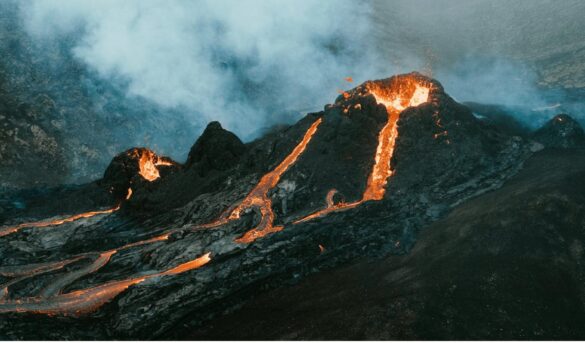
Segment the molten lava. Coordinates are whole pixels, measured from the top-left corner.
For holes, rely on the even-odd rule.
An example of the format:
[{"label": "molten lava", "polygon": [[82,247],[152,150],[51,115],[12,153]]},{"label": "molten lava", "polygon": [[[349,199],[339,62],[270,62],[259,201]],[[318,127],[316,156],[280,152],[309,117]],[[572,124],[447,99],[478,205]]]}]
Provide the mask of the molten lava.
[{"label": "molten lava", "polygon": [[[80,254],[64,261],[32,264],[25,266],[0,267],[0,276],[14,278],[7,283],[0,285],[0,313],[9,312],[32,312],[53,315],[58,314],[77,315],[93,311],[113,299],[127,288],[153,278],[177,275],[202,267],[211,261],[211,253],[207,253],[195,259],[165,270],[144,275],[135,275],[123,280],[113,281],[63,294],[62,291],[76,280],[96,272],[108,264],[114,255],[123,250],[167,240],[174,229],[156,237],[132,243],[106,251]],[[431,85],[425,86],[412,78],[393,80],[388,87],[382,83],[370,82],[365,84],[366,91],[376,98],[377,103],[386,106],[387,122],[378,134],[378,143],[372,168],[367,180],[366,187],[360,200],[349,202],[335,202],[336,189],[327,192],[325,208],[298,220],[293,223],[304,222],[334,212],[354,208],[367,201],[378,201],[384,198],[388,180],[393,174],[391,162],[398,133],[398,120],[403,110],[412,106],[417,106],[428,101]],[[236,243],[250,243],[269,234],[282,230],[283,226],[274,225],[275,216],[269,192],[278,185],[282,176],[302,155],[324,119],[318,118],[307,130],[302,139],[278,166],[263,176],[256,185],[238,205],[227,211],[217,221],[199,226],[199,228],[211,228],[239,219],[244,212],[251,210],[258,210],[261,217],[257,226],[248,231],[241,237],[235,240]],[[27,278],[58,270],[68,265],[82,260],[90,260],[84,267],[59,274],[36,296],[17,300],[8,299],[8,292],[11,286]],[[129,153],[138,160],[139,173],[146,180],[151,182],[160,178],[158,166],[174,164],[145,149],[135,149]],[[111,209],[84,213],[57,220],[21,224],[12,228],[0,229],[0,237],[15,232],[26,227],[42,227],[58,225],[80,219],[113,212],[119,210],[120,204]],[[355,93],[343,92],[343,101],[352,97]],[[133,191],[129,187],[125,200],[130,200]],[[324,253],[327,249],[319,243],[319,252]],[[440,122],[437,118],[437,125],[441,127]]]},{"label": "molten lava", "polygon": [[[38,228],[49,227],[61,225],[67,223],[76,221],[85,218],[90,218],[99,215],[105,214],[109,214],[115,212],[119,210],[121,206],[120,202],[119,204],[112,208],[104,210],[91,211],[78,214],[67,217],[61,219],[32,222],[19,224],[15,226],[11,227],[4,228],[0,228],[0,237],[1,237],[15,233],[25,228],[33,227]],[[129,188],[125,199],[127,200],[131,197],[133,189]]]},{"label": "molten lava", "polygon": [[251,192],[244,198],[240,204],[216,221],[211,223],[198,226],[198,228],[210,228],[219,226],[240,218],[241,214],[245,211],[254,208],[259,208],[261,219],[258,226],[248,231],[241,237],[235,240],[238,243],[249,243],[268,234],[281,231],[284,227],[272,225],[275,217],[272,208],[272,202],[267,193],[277,185],[282,175],[296,162],[298,158],[305,150],[322,121],[321,117],[312,124],[306,132],[303,138],[288,156],[273,170],[263,176]]},{"label": "molten lava", "polygon": [[0,229],[0,237],[15,233],[25,228],[31,227],[40,228],[47,227],[56,226],[71,222],[76,221],[80,219],[93,217],[99,215],[112,213],[121,209],[119,204],[114,207],[109,209],[104,210],[92,211],[78,214],[68,217],[60,219],[43,221],[24,223],[11,227]]},{"label": "molten lava", "polygon": [[175,165],[174,163],[156,155],[155,153],[149,150],[145,149],[133,149],[130,153],[132,157],[138,158],[139,168],[139,174],[146,180],[150,182],[154,181],[160,178],[160,174],[158,166],[170,166]]},{"label": "molten lava", "polygon": [[128,188],[128,190],[125,200],[127,201],[131,198],[132,194],[133,193],[132,188]]},{"label": "molten lava", "polygon": [[386,190],[387,180],[393,173],[390,163],[394,152],[395,143],[398,136],[398,127],[397,123],[401,113],[405,109],[409,107],[417,106],[428,101],[430,88],[419,84],[413,79],[409,78],[392,87],[384,88],[373,82],[366,84],[367,91],[375,97],[378,104],[382,104],[386,107],[388,118],[386,123],[379,133],[378,138],[378,144],[375,156],[375,161],[367,181],[367,185],[361,200],[349,203],[341,202],[337,204],[333,204],[333,197],[335,190],[330,191],[327,195],[326,201],[327,207],[295,221],[294,224],[308,221],[325,215],[334,212],[354,208],[367,201],[373,200],[378,201],[383,199]]},{"label": "molten lava", "polygon": [[292,165],[296,162],[299,156],[303,153],[322,121],[322,118],[318,118],[310,127],[305,134],[302,140],[284,160],[272,171],[264,175],[256,186],[236,208],[231,213],[228,218],[232,220],[238,219],[243,211],[250,208],[255,207],[259,208],[261,216],[260,224],[256,227],[247,232],[240,238],[235,241],[239,243],[249,243],[268,234],[282,230],[283,226],[273,226],[274,214],[272,208],[272,202],[267,193],[277,185],[281,177],[288,169]]},{"label": "molten lava", "polygon": [[158,277],[175,275],[199,268],[211,261],[210,252],[202,256],[164,271],[118,281],[109,282],[101,285],[64,294],[56,294],[47,298],[41,297],[34,297],[17,300],[12,300],[0,301],[0,313],[13,312],[28,312],[52,315],[62,314],[63,315],[80,315],[94,311],[117,296],[131,286],[138,284],[152,278]]}]

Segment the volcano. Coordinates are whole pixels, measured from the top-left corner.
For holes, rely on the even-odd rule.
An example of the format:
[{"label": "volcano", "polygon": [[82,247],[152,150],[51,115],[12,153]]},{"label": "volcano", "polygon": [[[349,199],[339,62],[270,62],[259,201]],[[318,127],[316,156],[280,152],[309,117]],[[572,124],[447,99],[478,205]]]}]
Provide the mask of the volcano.
[{"label": "volcano", "polygon": [[[216,122],[211,122],[191,149],[184,165],[145,148],[134,148],[116,155],[100,180],[80,186],[65,186],[40,192],[24,191],[11,195],[27,205],[8,210],[0,234],[0,337],[13,339],[178,338],[336,338],[335,323],[344,323],[343,338],[494,338],[498,331],[484,329],[506,317],[522,317],[524,308],[497,301],[499,311],[485,311],[486,321],[465,321],[465,314],[473,309],[444,304],[444,309],[463,312],[451,317],[440,312],[440,295],[455,289],[467,294],[477,287],[496,287],[497,291],[479,293],[510,300],[517,296],[507,282],[516,277],[500,268],[535,268],[535,287],[544,287],[551,275],[564,281],[571,297],[563,298],[554,311],[547,311],[548,299],[533,301],[541,313],[514,324],[534,331],[517,331],[514,337],[584,337],[578,321],[585,319],[579,277],[562,274],[563,268],[581,268],[579,262],[539,270],[529,248],[514,251],[508,239],[533,246],[543,257],[547,248],[568,259],[582,259],[583,234],[571,231],[567,243],[545,244],[537,238],[526,239],[525,234],[496,236],[483,226],[498,223],[500,229],[526,227],[514,219],[531,218],[543,228],[534,234],[548,237],[555,228],[538,222],[538,216],[560,206],[569,215],[557,224],[570,229],[584,224],[585,209],[558,192],[584,188],[576,165],[551,172],[538,163],[565,165],[569,159],[584,160],[580,145],[555,145],[564,152],[553,157],[541,137],[582,137],[576,121],[566,130],[553,127],[559,116],[532,137],[518,136],[475,117],[469,108],[452,100],[439,82],[416,72],[368,82],[344,92],[320,112],[308,114],[299,122],[246,144]],[[363,298],[347,299],[361,288],[378,295],[388,307],[365,310],[352,302]],[[329,313],[328,308],[347,309],[348,315],[320,321],[321,332],[301,312]],[[391,326],[374,325],[372,331],[365,330],[359,318],[373,314],[381,323],[393,319]],[[572,319],[552,325],[538,325],[564,309]],[[432,318],[431,310],[438,311],[441,322],[422,331],[415,329]],[[278,304],[287,314],[265,319],[272,309],[266,303]],[[484,263],[475,265],[459,263],[457,251]],[[518,202],[516,197],[537,194],[544,202]],[[511,212],[496,217],[493,207],[497,203]],[[460,273],[479,283],[468,283],[451,269],[466,268]],[[314,307],[290,297],[312,299]],[[331,290],[331,299],[314,289]],[[492,284],[482,279],[495,274]],[[410,299],[399,292],[414,293]],[[307,294],[322,294],[318,300]]]}]

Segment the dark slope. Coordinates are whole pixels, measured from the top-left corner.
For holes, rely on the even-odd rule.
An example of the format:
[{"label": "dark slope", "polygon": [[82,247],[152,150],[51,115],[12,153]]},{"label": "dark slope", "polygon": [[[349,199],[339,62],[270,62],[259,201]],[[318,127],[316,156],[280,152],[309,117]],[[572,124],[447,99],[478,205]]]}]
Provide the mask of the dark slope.
[{"label": "dark slope", "polygon": [[541,143],[546,147],[559,148],[581,148],[585,147],[585,132],[579,123],[569,115],[565,114],[559,114],[550,120],[542,127],[533,133],[533,139]]},{"label": "dark slope", "polygon": [[445,218],[429,226],[420,237],[413,251],[408,256],[387,258],[383,263],[366,261],[347,267],[309,277],[296,286],[283,288],[262,295],[236,312],[213,321],[197,330],[178,330],[173,337],[183,339],[585,339],[585,259],[583,255],[585,243],[585,151],[546,150],[536,154],[527,161],[523,170],[500,189],[468,201],[456,208]]}]

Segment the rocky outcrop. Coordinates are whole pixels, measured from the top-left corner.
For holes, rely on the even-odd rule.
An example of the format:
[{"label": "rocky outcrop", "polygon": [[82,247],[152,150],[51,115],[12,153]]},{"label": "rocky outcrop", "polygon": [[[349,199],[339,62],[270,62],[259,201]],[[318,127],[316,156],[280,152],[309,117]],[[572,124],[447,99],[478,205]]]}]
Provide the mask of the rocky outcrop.
[{"label": "rocky outcrop", "polygon": [[558,148],[581,148],[585,147],[585,133],[580,124],[567,114],[558,114],[533,134],[532,138],[547,147]]},{"label": "rocky outcrop", "polygon": [[190,150],[185,167],[190,168],[196,163],[200,176],[204,177],[213,171],[223,171],[231,168],[235,166],[246,151],[246,147],[236,135],[222,128],[220,122],[210,122],[201,136],[197,140]]},{"label": "rocky outcrop", "polygon": [[133,188],[133,193],[148,184],[156,181],[179,169],[179,165],[170,158],[161,156],[146,148],[132,148],[116,156],[112,161],[106,170],[103,177],[99,182],[104,187],[117,198],[122,198],[128,195],[128,188]]}]

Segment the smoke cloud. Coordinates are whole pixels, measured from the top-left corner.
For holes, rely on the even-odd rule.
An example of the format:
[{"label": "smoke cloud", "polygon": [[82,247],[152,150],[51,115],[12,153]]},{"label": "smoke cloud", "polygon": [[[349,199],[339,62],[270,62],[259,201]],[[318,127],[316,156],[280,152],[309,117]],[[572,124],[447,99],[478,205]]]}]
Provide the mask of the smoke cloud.
[{"label": "smoke cloud", "polygon": [[368,17],[370,8],[363,3],[346,0],[326,3],[318,0],[286,1],[191,1],[131,0],[122,2],[111,0],[90,1],[74,0],[28,1],[21,7],[28,31],[37,38],[79,32],[79,39],[72,53],[102,77],[123,80],[128,86],[128,95],[144,97],[167,108],[178,108],[190,113],[193,120],[201,124],[215,119],[244,137],[252,137],[258,128],[277,121],[274,117],[281,116],[280,121],[286,121],[287,114],[295,119],[300,117],[295,111],[317,109],[335,97],[337,89],[349,87],[342,79],[348,75],[357,80],[390,73],[389,68],[373,62],[377,54],[367,38],[370,30]]},{"label": "smoke cloud", "polygon": [[[416,69],[432,74],[442,82],[449,93],[459,100],[501,104],[509,106],[543,107],[552,102],[542,91],[542,80],[557,77],[550,61],[551,55],[571,63],[576,47],[569,45],[585,32],[580,15],[585,8],[582,1],[559,2],[544,0],[514,2],[495,0],[453,1],[403,0],[366,2],[346,0],[332,1],[309,0],[273,1],[252,0],[240,1],[212,0],[204,1],[116,0],[30,0],[20,4],[28,32],[37,38],[76,33],[77,39],[72,53],[103,78],[124,81],[129,95],[143,97],[167,108],[184,111],[199,127],[212,120],[219,120],[226,127],[246,139],[255,138],[260,128],[279,122],[291,122],[299,118],[303,111],[316,110],[336,97],[337,90],[350,88],[362,81]],[[566,87],[572,81],[560,76],[555,85]],[[521,117],[532,125],[545,119]],[[342,79],[350,75],[357,83],[349,84]]]}]

